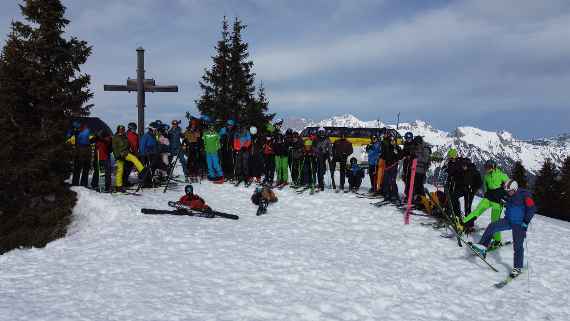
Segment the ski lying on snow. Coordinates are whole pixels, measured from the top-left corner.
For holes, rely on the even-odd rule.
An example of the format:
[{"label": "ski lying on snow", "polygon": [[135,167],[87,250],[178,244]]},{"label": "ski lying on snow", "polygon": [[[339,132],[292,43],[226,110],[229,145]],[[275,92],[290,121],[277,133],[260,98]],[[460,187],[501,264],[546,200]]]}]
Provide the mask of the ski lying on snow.
[{"label": "ski lying on snow", "polygon": [[514,276],[513,278],[512,274],[509,274],[505,279],[495,284],[494,283],[494,287],[500,289],[507,285],[512,281],[518,277],[519,276]]},{"label": "ski lying on snow", "polygon": [[170,201],[169,200],[168,205],[177,209],[181,209],[183,210],[197,212],[206,214],[210,214],[210,213],[220,217],[237,220],[240,216],[232,214],[211,210],[213,211],[206,211],[194,209],[191,209],[188,207],[179,203],[179,202]]},{"label": "ski lying on snow", "polygon": [[178,215],[193,216],[209,218],[213,218],[215,216],[212,214],[208,214],[210,215],[200,212],[196,212],[185,210],[168,210],[156,209],[142,208],[140,212],[144,214],[157,215],[161,215],[165,214],[170,215]]}]

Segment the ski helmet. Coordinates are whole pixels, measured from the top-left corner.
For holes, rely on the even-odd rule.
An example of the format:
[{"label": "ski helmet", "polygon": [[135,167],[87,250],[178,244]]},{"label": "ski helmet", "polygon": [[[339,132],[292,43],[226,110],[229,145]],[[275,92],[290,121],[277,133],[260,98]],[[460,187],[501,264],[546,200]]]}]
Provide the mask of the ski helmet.
[{"label": "ski helmet", "polygon": [[189,184],[190,185],[186,185],[185,188],[185,193],[188,195],[193,195],[193,186]]},{"label": "ski helmet", "polygon": [[324,127],[320,127],[319,129],[318,127],[317,135],[322,137],[323,135],[324,137],[326,132]]},{"label": "ski helmet", "polygon": [[515,180],[511,179],[509,179],[504,185],[504,189],[508,192],[516,192],[518,189],[518,184]]},{"label": "ski helmet", "polygon": [[353,156],[350,160],[350,165],[356,165],[357,163],[357,159],[354,157]]},{"label": "ski helmet", "polygon": [[130,122],[127,127],[128,129],[132,131],[136,131],[137,127],[137,124],[133,122]]},{"label": "ski helmet", "polygon": [[122,125],[118,125],[117,128],[117,132],[123,132],[125,131],[125,127]]},{"label": "ski helmet", "polygon": [[457,149],[453,148],[452,148],[448,151],[447,156],[448,158],[453,159],[457,158],[458,154]]},{"label": "ski helmet", "polygon": [[484,165],[485,169],[487,170],[496,168],[497,165],[495,161],[491,159],[490,159],[486,161]]},{"label": "ski helmet", "polygon": [[269,133],[273,133],[275,130],[275,128],[273,124],[269,123],[266,125],[266,129]]},{"label": "ski helmet", "polygon": [[288,128],[285,133],[285,134],[289,136],[293,134],[293,130],[290,128]]},{"label": "ski helmet", "polygon": [[256,135],[257,133],[257,128],[255,126],[251,126],[249,132],[250,130],[251,135]]},{"label": "ski helmet", "polygon": [[405,141],[408,142],[412,142],[414,137],[413,135],[414,134],[410,132],[406,132],[404,136]]}]

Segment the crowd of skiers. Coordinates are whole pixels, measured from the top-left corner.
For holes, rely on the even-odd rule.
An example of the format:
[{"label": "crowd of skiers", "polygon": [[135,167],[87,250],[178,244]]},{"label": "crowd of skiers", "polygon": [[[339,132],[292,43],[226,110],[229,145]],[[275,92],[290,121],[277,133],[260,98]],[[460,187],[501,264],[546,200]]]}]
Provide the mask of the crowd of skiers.
[{"label": "crowd of skiers", "polygon": [[[220,129],[207,117],[192,118],[184,132],[180,127],[180,121],[173,120],[170,126],[157,120],[149,124],[144,135],[139,139],[136,123],[129,123],[127,127],[119,125],[114,136],[104,131],[94,132],[77,122],[73,124],[67,140],[76,147],[72,185],[88,186],[88,175],[93,160],[94,173],[91,183],[91,188],[98,189],[100,176],[105,178],[103,192],[111,192],[111,152],[115,160],[115,191],[124,192],[133,168],[137,170],[143,186],[159,184],[170,174],[173,166],[179,161],[182,166],[185,182],[197,181],[203,176],[218,184],[230,181],[237,185],[241,183],[248,185],[256,181],[260,186],[252,198],[253,203],[260,204],[261,215],[268,203],[278,200],[270,191],[271,186],[281,188],[289,184],[316,192],[324,190],[327,171],[330,176],[331,188],[338,192],[359,192],[367,167],[371,187],[368,195],[381,195],[387,201],[399,204],[401,200],[396,182],[400,162],[402,179],[405,183],[404,198],[410,197],[416,207],[430,212],[434,201],[441,202],[454,218],[454,228],[463,232],[473,232],[476,218],[491,208],[491,224],[476,247],[484,253],[489,248],[501,246],[501,231],[512,229],[515,255],[514,273],[521,272],[523,252],[522,242],[535,209],[530,192],[518,188],[517,183],[500,170],[493,160],[486,161],[484,178],[469,158],[459,156],[457,150],[452,148],[448,151],[445,164],[435,176],[445,176],[444,192],[432,193],[434,198],[423,188],[432,157],[430,146],[420,137],[407,132],[402,145],[394,131],[384,130],[382,137],[372,136],[366,148],[367,164],[359,164],[356,158],[351,156],[354,152],[352,144],[342,132],[334,142],[328,137],[324,128],[319,128],[315,134],[303,137],[291,128],[282,133],[280,127],[269,123],[261,135],[255,126],[240,126],[232,119],[227,120]],[[472,203],[475,195],[483,187],[484,197],[472,211]],[[338,187],[335,180],[335,172],[338,167],[340,179]],[[195,197],[184,202],[203,202]],[[504,208],[506,208],[505,218],[500,219]],[[463,212],[460,204],[463,197]]]}]

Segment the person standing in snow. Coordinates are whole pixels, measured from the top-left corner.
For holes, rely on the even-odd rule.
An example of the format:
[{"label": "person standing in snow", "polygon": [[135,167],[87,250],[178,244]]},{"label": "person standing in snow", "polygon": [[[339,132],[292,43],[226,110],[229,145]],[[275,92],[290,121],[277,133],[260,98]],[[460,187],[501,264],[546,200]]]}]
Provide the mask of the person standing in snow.
[{"label": "person standing in snow", "polygon": [[[353,148],[352,144],[346,138],[346,134],[343,130],[340,134],[340,139],[336,140],[333,145],[333,156],[332,165],[330,166],[332,181],[333,189],[335,189],[335,192],[344,191],[345,177],[347,175],[346,171],[347,167],[347,162],[348,158],[353,152]],[[334,178],[334,173],[336,166],[337,161],[339,163],[340,181],[340,190],[336,189]]]},{"label": "person standing in snow", "polygon": [[[485,164],[486,173],[483,180],[484,182],[483,186],[485,191],[484,198],[480,201],[475,210],[465,217],[462,223],[466,225],[471,221],[475,219],[482,214],[488,209],[491,208],[491,221],[495,222],[499,220],[503,209],[502,200],[505,196],[506,193],[503,187],[506,182],[509,181],[509,177],[502,171],[498,168],[496,163],[492,160],[488,160]],[[493,237],[493,242],[492,246],[501,246],[501,235],[499,230]]]},{"label": "person standing in snow", "polygon": [[527,190],[518,188],[518,182],[508,179],[504,185],[504,190],[507,192],[505,217],[491,223],[486,229],[478,244],[473,244],[473,248],[479,252],[484,258],[491,245],[493,235],[501,231],[512,230],[514,257],[513,269],[510,275],[513,278],[522,273],[524,258],[524,242],[528,227],[536,211],[536,207],[531,193]]},{"label": "person standing in snow", "polygon": [[278,186],[284,186],[288,184],[288,145],[281,133],[277,133],[275,136],[275,140],[273,146],[273,150],[275,154],[276,172],[276,182]]},{"label": "person standing in snow", "polygon": [[371,193],[376,193],[376,181],[377,167],[381,152],[381,142],[377,136],[373,135],[370,139],[371,139],[371,143],[366,146],[366,150],[368,158],[368,171],[370,179],[371,187],[369,191]]},{"label": "person standing in snow", "polygon": [[382,153],[381,157],[385,162],[385,166],[382,187],[383,194],[386,200],[393,202],[399,202],[400,200],[396,181],[398,174],[398,163],[402,156],[402,150],[397,144],[394,132],[390,131],[386,131],[382,147]]},{"label": "person standing in snow", "polygon": [[326,172],[327,163],[331,164],[329,160],[332,154],[332,144],[330,140],[326,135],[326,130],[322,127],[320,127],[317,133],[317,138],[313,145],[316,153],[316,171],[319,191],[324,191],[324,177]]},{"label": "person standing in snow", "polygon": [[221,169],[218,153],[221,147],[219,134],[215,132],[213,124],[210,124],[209,128],[204,133],[202,137],[204,144],[204,148],[206,153],[206,157],[208,169],[208,179],[219,183],[223,183],[224,179],[222,168]]},{"label": "person standing in snow", "polygon": [[94,171],[91,183],[93,189],[99,189],[100,170],[104,172],[105,182],[105,188],[100,190],[100,192],[108,193],[111,192],[112,173],[111,168],[110,154],[112,146],[112,138],[111,133],[105,131],[101,129],[96,134],[94,140],[95,140],[96,152]]},{"label": "person standing in snow", "polygon": [[273,149],[273,138],[269,135],[265,137],[265,142],[263,146],[264,168],[265,171],[264,176],[263,184],[266,185],[272,186],[274,181],[275,165],[275,155]]},{"label": "person standing in snow", "polygon": [[[137,133],[136,134],[137,127],[136,123],[132,122],[127,125],[127,137],[129,144],[129,152],[135,156],[139,158],[139,137]],[[124,169],[123,178],[124,185],[128,187],[131,186],[128,179],[133,168],[133,163],[127,162]]]},{"label": "person standing in snow", "polygon": [[144,176],[148,170],[148,169],[144,167],[137,157],[130,153],[128,140],[126,136],[125,129],[124,125],[118,125],[116,133],[112,140],[112,148],[114,156],[116,160],[115,187],[115,192],[124,192],[126,191],[123,185],[123,177],[124,165],[126,161],[133,163],[133,164],[139,173],[139,178],[145,177]]},{"label": "person standing in snow", "polygon": [[189,178],[187,159],[185,154],[182,150],[182,141],[183,135],[180,126],[181,121],[177,120],[172,120],[171,124],[171,128],[168,130],[167,135],[170,144],[169,149],[170,154],[169,158],[170,162],[177,157],[182,167],[184,176],[185,176],[185,181],[188,181],[188,176]]},{"label": "person standing in snow", "polygon": [[73,169],[72,186],[76,186],[80,185],[88,188],[88,177],[91,165],[92,154],[91,141],[92,136],[91,132],[87,126],[82,124],[78,121],[74,121],[72,124],[72,128],[71,132],[68,136],[67,142],[74,146],[73,163]]}]

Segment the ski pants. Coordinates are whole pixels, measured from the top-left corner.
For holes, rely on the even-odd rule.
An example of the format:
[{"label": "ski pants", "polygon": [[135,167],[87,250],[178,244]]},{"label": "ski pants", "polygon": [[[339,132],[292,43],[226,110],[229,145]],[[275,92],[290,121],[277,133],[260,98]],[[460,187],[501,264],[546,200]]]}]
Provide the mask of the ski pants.
[{"label": "ski pants", "polygon": [[220,165],[219,156],[218,158],[218,153],[206,153],[207,164],[208,168],[208,177],[211,179],[221,177],[224,175]]},{"label": "ski pants", "polygon": [[426,174],[424,173],[418,173],[416,172],[414,183],[414,196],[418,196],[417,197],[424,195],[425,193],[424,183],[426,178]]},{"label": "ski pants", "polygon": [[274,180],[276,166],[275,155],[271,154],[272,155],[264,155],[265,175],[265,181],[268,183],[272,184]]},{"label": "ski pants", "polygon": [[391,166],[384,169],[384,174],[382,187],[383,193],[386,199],[391,200],[398,200],[399,198],[398,188],[396,183],[397,175],[397,171],[398,169],[396,164]]},{"label": "ski pants", "polygon": [[88,187],[88,178],[89,172],[91,165],[91,146],[77,146],[76,154],[75,154],[73,166],[73,172],[72,185],[75,186],[82,185],[80,186]]},{"label": "ski pants", "polygon": [[92,178],[91,185],[93,189],[98,189],[99,187],[100,172],[104,172],[105,182],[105,191],[111,191],[111,182],[112,178],[111,167],[111,163],[110,158],[106,160],[99,160],[96,165],[95,163],[93,176]]},{"label": "ski pants", "polygon": [[324,178],[326,171],[327,158],[319,157],[317,159],[317,174],[318,186],[320,189],[324,189]]},{"label": "ski pants", "polygon": [[524,240],[526,236],[526,232],[521,225],[515,224],[511,224],[506,217],[490,224],[486,229],[479,243],[487,247],[490,245],[491,239],[494,234],[498,234],[502,231],[512,230],[513,243],[514,255],[514,268],[522,268],[524,259]]},{"label": "ski pants", "polygon": [[[502,205],[498,203],[491,201],[484,197],[479,203],[474,211],[464,218],[463,222],[466,223],[473,219],[478,217],[484,213],[487,209],[491,208],[491,222],[495,222],[499,220],[503,209]],[[494,234],[493,239],[497,241],[501,241],[501,234],[499,230],[498,232]]]},{"label": "ski pants", "polygon": [[302,166],[301,170],[303,175],[302,184],[310,187],[314,187],[315,183],[315,176],[316,162],[314,158],[312,157],[305,157],[302,162]]},{"label": "ski pants", "polygon": [[349,188],[352,189],[358,190],[360,187],[362,183],[363,177],[362,175],[353,175],[351,171],[348,171],[347,178],[348,176]]},{"label": "ski pants", "polygon": [[236,176],[238,179],[242,179],[245,180],[249,175],[250,156],[249,152],[248,152],[244,150],[240,150],[236,155],[235,170]]},{"label": "ski pants", "polygon": [[341,189],[344,189],[345,182],[346,176],[346,165],[347,159],[345,158],[341,159],[334,159],[333,162],[333,166],[330,168],[333,168],[333,172],[337,162],[341,165],[339,165],[340,181],[340,185],[339,185]]},{"label": "ski pants", "polygon": [[135,167],[140,174],[144,168],[144,167],[137,157],[130,153],[128,153],[126,157],[123,159],[118,159],[116,162],[115,185],[115,186],[119,187],[123,186],[123,175],[125,163],[125,161],[131,162]]},{"label": "ski pants", "polygon": [[275,158],[276,169],[277,175],[277,182],[280,183],[284,183],[288,182],[288,157],[286,156],[280,156],[276,155]]},{"label": "ski pants", "polygon": [[184,173],[189,175],[187,176],[194,176],[196,177],[200,175],[200,171],[203,167],[203,162],[200,145],[196,143],[190,143],[188,147],[188,155],[186,163],[187,172]]},{"label": "ski pants", "polygon": [[[456,215],[461,216],[460,205],[459,198],[463,197],[464,201],[464,205],[465,211],[463,211],[467,214],[472,212],[472,205],[473,199],[475,194],[466,189],[463,188],[458,190],[457,189],[451,192],[451,201],[455,211]],[[474,224],[476,217],[470,221],[470,225]]]},{"label": "ski pants", "polygon": [[[232,149],[231,151],[231,148],[226,147],[221,151],[222,162],[221,164],[224,172],[227,178],[232,179],[230,178],[234,178],[234,170],[235,172],[234,164],[234,154]],[[208,167],[209,169],[209,164]]]},{"label": "ski pants", "polygon": [[291,174],[293,182],[296,185],[300,185],[302,180],[302,170],[301,168],[302,160],[297,158],[293,158],[291,163],[292,163],[291,169]]}]

